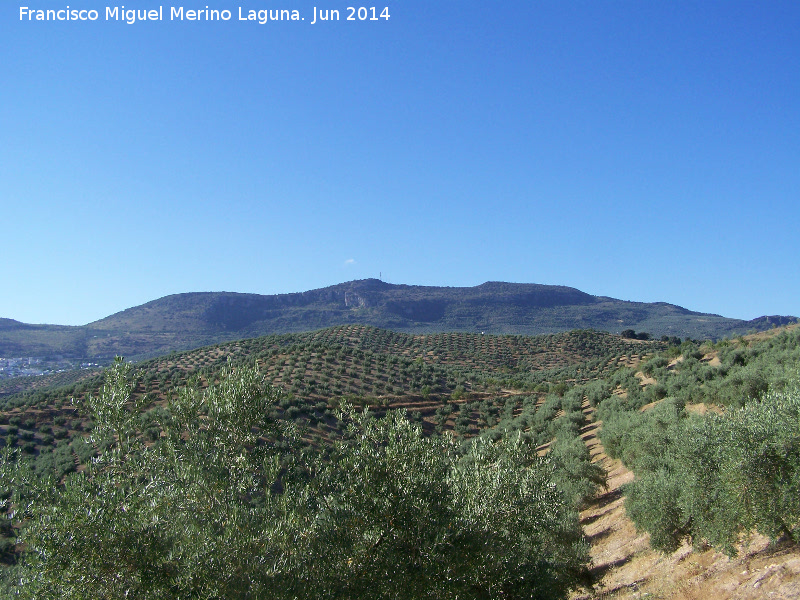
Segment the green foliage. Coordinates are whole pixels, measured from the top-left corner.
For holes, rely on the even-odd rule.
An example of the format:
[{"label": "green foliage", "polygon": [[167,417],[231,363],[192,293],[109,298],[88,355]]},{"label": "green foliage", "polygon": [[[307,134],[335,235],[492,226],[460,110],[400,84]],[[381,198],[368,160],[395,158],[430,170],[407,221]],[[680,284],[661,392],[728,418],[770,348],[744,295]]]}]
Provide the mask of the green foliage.
[{"label": "green foliage", "polygon": [[706,542],[730,554],[736,554],[736,545],[743,533],[757,531],[774,539],[784,535],[800,541],[800,387],[796,384],[778,392],[772,392],[740,409],[721,415],[710,415],[704,418],[688,415],[678,401],[666,400],[645,413],[606,410],[608,420],[604,426],[603,440],[607,450],[620,458],[636,472],[636,479],[626,487],[626,508],[637,527],[650,533],[653,547],[666,552],[674,551],[684,539],[692,539],[695,543]]},{"label": "green foliage", "polygon": [[683,463],[694,467],[687,469],[689,478],[687,510],[694,518],[696,533],[731,553],[739,530],[756,530],[774,539],[784,534],[800,540],[800,422],[800,387],[795,387],[765,396],[763,400],[723,416],[712,416],[687,432]]},{"label": "green foliage", "polygon": [[554,481],[558,487],[575,508],[579,509],[584,507],[595,495],[599,488],[605,487],[607,482],[606,473],[600,465],[591,461],[591,456],[588,448],[580,437],[571,437],[563,440],[559,438],[552,446],[548,455],[554,465],[555,471]]},{"label": "green foliage", "polygon": [[[7,454],[2,474],[4,484],[16,490],[12,503],[15,518],[24,520],[21,538],[30,550],[24,560],[28,568],[17,591],[23,597],[46,598],[123,597],[127,594],[148,598],[175,597],[178,589],[186,597],[224,597],[249,585],[260,585],[268,574],[251,582],[241,578],[244,565],[252,563],[257,545],[265,540],[256,538],[256,531],[276,507],[270,502],[256,503],[256,498],[271,499],[264,491],[277,467],[268,461],[253,427],[270,425],[263,422],[264,409],[271,403],[272,394],[252,371],[229,374],[223,383],[202,393],[192,388],[184,389],[170,406],[171,420],[162,424],[168,435],[160,445],[147,449],[136,435],[136,413],[126,410],[132,386],[128,365],[120,362],[108,372],[106,384],[100,396],[86,399],[86,406],[97,423],[91,441],[97,444],[114,440],[86,472],[70,475],[63,487],[31,475],[24,463],[11,461]],[[201,408],[208,416],[200,419]]]},{"label": "green foliage", "polygon": [[[20,493],[15,515],[27,536],[24,578],[46,599],[48,587],[37,588],[37,560],[52,561],[41,577],[67,573],[50,597],[68,593],[69,581],[88,581],[92,569],[111,573],[120,561],[128,565],[119,580],[131,594],[151,597],[240,597],[244,581],[266,597],[301,596],[307,588],[321,597],[391,589],[369,579],[372,571],[417,591],[435,577],[455,577],[446,565],[468,560],[439,542],[458,539],[460,551],[478,552],[441,523],[466,525],[455,494],[458,470],[476,462],[472,443],[498,449],[513,441],[527,448],[549,443],[548,461],[525,465],[557,485],[562,515],[571,515],[603,485],[603,471],[593,464],[579,435],[585,423],[584,402],[596,406],[605,450],[633,468],[637,478],[626,491],[628,509],[640,528],[650,531],[653,545],[667,552],[687,538],[732,552],[742,533],[756,529],[774,537],[798,534],[796,427],[786,411],[758,419],[778,394],[792,391],[792,374],[800,364],[800,331],[790,331],[758,343],[729,342],[712,347],[687,340],[664,355],[648,355],[666,343],[627,341],[601,332],[581,331],[536,337],[459,334],[409,335],[362,326],[344,326],[310,333],[270,336],[166,356],[139,364],[140,380],[132,379],[129,367],[118,364],[104,380],[85,380],[80,386],[9,400],[1,422],[11,461],[4,469]],[[415,526],[407,519],[397,533],[368,511],[398,501],[391,493],[423,509]],[[389,408],[408,404],[418,441],[405,431],[395,441],[411,453],[406,464],[384,454],[395,443],[385,438],[382,427],[404,431]],[[513,572],[483,563],[470,591],[456,578],[440,597],[490,595],[480,577],[513,580]],[[93,526],[117,528],[94,539],[109,552],[82,547],[88,564],[82,572],[69,564],[74,532],[92,537]],[[394,489],[381,460],[401,470],[435,448],[445,467],[427,462],[429,474],[403,473]],[[81,496],[64,505],[60,490],[80,486],[92,499],[84,503],[95,520],[82,523],[67,515]],[[224,414],[240,413],[239,403],[253,413],[248,431],[245,423],[228,423],[240,436],[230,440],[219,433]],[[219,469],[240,460],[252,481],[239,495],[213,491],[244,485]],[[683,404],[701,401],[726,405],[726,417],[701,417],[685,412]],[[134,496],[157,492],[149,505],[131,500],[119,515],[120,489]],[[255,356],[262,376],[220,392],[232,378],[253,371]],[[340,400],[375,411],[371,420],[350,410],[332,415]],[[329,502],[352,515],[353,530],[341,531]],[[403,571],[390,556],[413,555],[418,546],[424,554]],[[37,558],[35,534],[51,541],[48,558]],[[213,570],[239,575],[203,588]],[[356,503],[350,490],[369,489],[373,504]],[[507,566],[516,560],[486,546],[482,549]],[[420,484],[443,493],[436,509]],[[658,383],[642,387],[638,369],[654,376]],[[72,394],[87,414],[80,418],[66,399]],[[156,548],[152,557],[130,548],[137,544]],[[113,579],[96,594],[114,598]],[[265,384],[266,379],[293,391],[283,395]],[[229,397],[237,398],[225,413],[213,413]],[[446,436],[451,425],[459,435],[457,449]],[[423,442],[422,428],[445,435]],[[45,516],[66,526],[44,529]],[[374,447],[368,452],[357,443],[365,436]],[[254,575],[257,564],[280,565]],[[513,547],[516,542],[506,537],[496,544]],[[504,392],[509,387],[526,390],[525,395]],[[709,362],[709,351],[718,351],[719,361]],[[676,351],[683,359],[667,368]],[[182,391],[170,391],[170,384],[187,385]],[[214,508],[200,510],[203,497]],[[295,418],[299,435],[287,422]],[[251,549],[262,558],[244,557]],[[338,472],[347,463],[352,474]]]},{"label": "green foliage", "polygon": [[[704,402],[731,407],[741,407],[751,400],[765,395],[769,389],[780,390],[789,383],[792,372],[800,368],[800,330],[796,329],[780,334],[756,344],[733,343],[727,340],[712,347],[706,345],[699,347],[693,342],[684,342],[679,348],[673,347],[664,355],[653,357],[642,365],[642,371],[657,378],[662,391],[659,395],[679,398],[686,402]],[[704,359],[704,354],[713,349],[718,352],[719,364],[714,367],[710,361]],[[669,370],[665,368],[668,360],[676,356],[676,352],[682,355],[682,360]]]},{"label": "green foliage", "polygon": [[681,508],[681,496],[683,483],[675,473],[665,469],[660,469],[653,472],[645,472],[631,484],[625,487],[626,499],[625,505],[627,513],[639,529],[650,533],[650,544],[654,549],[667,553],[675,551],[689,532],[688,527],[689,522]]},{"label": "green foliage", "polygon": [[[54,474],[39,476],[9,448],[5,449],[0,476],[0,487],[14,492],[8,503],[26,549],[11,590],[20,598],[385,598],[560,598],[579,583],[588,557],[576,514],[555,486],[553,462],[536,457],[535,447],[517,435],[496,442],[476,437],[463,457],[450,437],[426,437],[399,412],[376,419],[367,411],[357,413],[346,406],[338,417],[349,424],[342,439],[319,455],[301,450],[293,427],[270,420],[281,396],[253,367],[229,368],[205,391],[194,384],[176,391],[166,410],[141,420],[145,400],[131,401],[134,386],[129,365],[119,361],[108,372],[102,392],[82,402],[95,424],[88,446],[100,450],[85,472],[69,474],[61,485]],[[162,431],[155,445],[145,445],[140,431],[143,424]]]},{"label": "green foliage", "polygon": [[315,498],[337,498],[322,505],[319,539],[324,562],[315,561],[316,571],[329,574],[318,582],[320,597],[425,598],[489,597],[501,594],[511,597],[558,597],[575,583],[586,557],[579,529],[556,489],[550,483],[550,469],[527,444],[511,440],[493,444],[484,439],[473,440],[466,456],[459,460],[456,446],[449,437],[426,438],[400,414],[394,413],[383,419],[370,419],[367,413],[350,415],[349,439],[336,444],[329,462],[324,463],[314,479]]}]

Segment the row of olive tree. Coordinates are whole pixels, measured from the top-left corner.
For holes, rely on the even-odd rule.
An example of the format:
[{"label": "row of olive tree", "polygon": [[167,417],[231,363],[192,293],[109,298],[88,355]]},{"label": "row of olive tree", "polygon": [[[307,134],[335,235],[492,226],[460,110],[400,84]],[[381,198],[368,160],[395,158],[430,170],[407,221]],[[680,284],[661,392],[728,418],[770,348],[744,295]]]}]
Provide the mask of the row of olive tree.
[{"label": "row of olive tree", "polygon": [[712,414],[702,417],[687,412],[681,401],[669,397],[646,412],[621,410],[621,400],[609,400],[601,405],[600,413],[604,420],[602,439],[608,455],[621,458],[636,473],[636,479],[625,488],[627,512],[639,529],[650,532],[652,546],[667,553],[673,551],[686,539],[698,544],[706,542],[730,554],[736,554],[736,546],[743,534],[757,530],[773,539],[785,536],[800,541],[800,387],[795,383],[778,392],[771,392],[739,409],[720,415]]},{"label": "row of olive tree", "polygon": [[575,510],[553,483],[553,464],[536,456],[535,448],[519,436],[495,442],[477,438],[464,454],[450,437],[426,437],[399,412],[380,419],[346,410],[342,418],[350,424],[344,437],[320,452],[305,450],[292,426],[269,420],[279,395],[254,368],[227,369],[219,383],[203,390],[194,384],[180,390],[161,414],[159,440],[146,444],[138,429],[142,400],[132,407],[130,367],[120,360],[109,370],[102,393],[84,402],[95,424],[91,442],[105,449],[84,472],[69,474],[63,482],[43,480],[7,450],[0,472],[0,484],[10,493],[9,516],[21,527],[19,540],[26,550],[7,592],[23,598],[496,598],[561,598],[583,578],[588,555]]}]

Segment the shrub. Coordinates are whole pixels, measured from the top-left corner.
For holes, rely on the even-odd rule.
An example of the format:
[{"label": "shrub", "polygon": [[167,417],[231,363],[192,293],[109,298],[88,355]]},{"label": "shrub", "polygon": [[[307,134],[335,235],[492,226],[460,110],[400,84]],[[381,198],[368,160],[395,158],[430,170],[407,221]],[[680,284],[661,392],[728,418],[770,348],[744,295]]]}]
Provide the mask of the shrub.
[{"label": "shrub", "polygon": [[741,534],[756,530],[773,539],[784,536],[800,539],[800,387],[796,384],[784,391],[767,394],[761,401],[723,415],[711,415],[705,418],[683,418],[668,407],[678,405],[666,401],[645,414],[628,414],[628,431],[618,436],[621,457],[636,470],[636,480],[626,488],[626,508],[637,527],[650,533],[653,546],[664,551],[672,551],[687,537],[698,543],[703,540],[733,556]]},{"label": "shrub", "polygon": [[[320,456],[300,449],[298,436],[290,424],[274,425],[267,417],[281,397],[251,368],[226,369],[218,384],[201,391],[192,385],[178,391],[168,407],[172,417],[163,424],[165,436],[153,447],[144,446],[138,434],[140,401],[128,408],[132,388],[128,365],[119,361],[107,371],[105,386],[98,397],[88,396],[84,404],[97,424],[90,440],[103,450],[83,473],[68,474],[65,486],[55,486],[30,473],[27,461],[14,461],[8,451],[0,468],[0,489],[14,483],[13,506],[24,501],[27,520],[19,538],[27,549],[14,590],[32,598],[123,598],[127,597],[286,598],[306,597],[359,598],[561,597],[583,577],[588,555],[576,513],[552,484],[554,466],[520,435],[495,442],[475,438],[464,456],[449,436],[428,438],[400,412],[378,419],[345,406],[339,418],[348,423],[345,436]],[[54,456],[67,457],[67,443],[55,449]]]}]

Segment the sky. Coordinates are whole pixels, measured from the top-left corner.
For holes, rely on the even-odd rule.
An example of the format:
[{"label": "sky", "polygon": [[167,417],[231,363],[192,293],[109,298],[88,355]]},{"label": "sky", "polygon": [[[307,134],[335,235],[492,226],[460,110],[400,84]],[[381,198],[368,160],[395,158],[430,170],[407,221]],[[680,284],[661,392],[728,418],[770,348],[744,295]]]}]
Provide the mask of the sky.
[{"label": "sky", "polygon": [[[268,294],[299,292],[372,276],[397,284],[468,286],[494,281],[568,285],[592,294],[636,301],[660,301],[735,318],[800,314],[800,2],[788,1],[511,0],[500,2],[402,0],[360,12],[335,1],[212,1],[184,5],[135,0],[125,5],[86,1],[13,0],[0,4],[0,227],[3,259],[0,280],[0,316],[29,323],[84,324],[157,298],[180,292],[226,291]],[[35,11],[97,10],[98,19],[37,21]],[[105,19],[115,9],[162,10],[163,20]],[[262,9],[296,10],[299,20],[239,20]],[[188,21],[188,11],[209,8],[231,19]],[[173,8],[184,8],[184,20],[170,17]]]}]

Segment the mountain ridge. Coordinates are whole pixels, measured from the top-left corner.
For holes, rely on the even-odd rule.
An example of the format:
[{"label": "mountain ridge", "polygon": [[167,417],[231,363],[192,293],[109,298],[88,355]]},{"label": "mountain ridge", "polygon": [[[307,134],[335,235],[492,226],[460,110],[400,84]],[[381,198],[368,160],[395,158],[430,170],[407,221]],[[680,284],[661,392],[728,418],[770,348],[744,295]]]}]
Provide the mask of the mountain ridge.
[{"label": "mountain ridge", "polygon": [[361,279],[307,291],[272,295],[232,292],[189,292],[170,295],[123,310],[83,326],[33,325],[0,318],[0,357],[47,354],[110,358],[117,354],[140,357],[261,335],[309,331],[342,324],[362,324],[409,333],[455,331],[529,335],[581,329],[593,329],[615,332],[632,329],[653,335],[716,339],[794,322],[796,317],[766,316],[747,321],[698,312],[664,302],[645,303],[592,295],[569,286],[489,281],[470,287],[426,286],[388,283],[377,279]]}]

